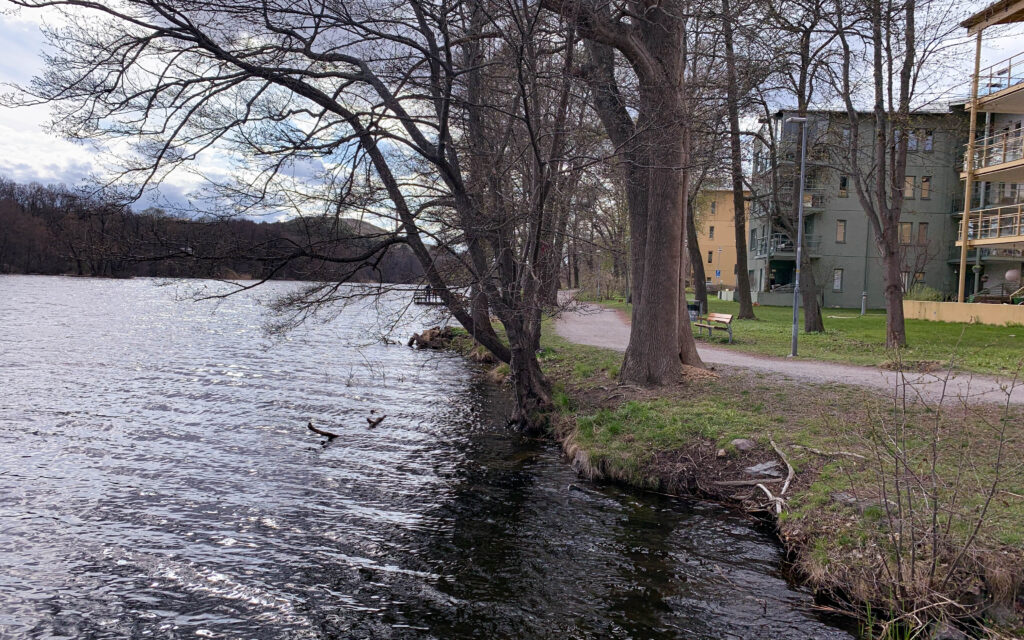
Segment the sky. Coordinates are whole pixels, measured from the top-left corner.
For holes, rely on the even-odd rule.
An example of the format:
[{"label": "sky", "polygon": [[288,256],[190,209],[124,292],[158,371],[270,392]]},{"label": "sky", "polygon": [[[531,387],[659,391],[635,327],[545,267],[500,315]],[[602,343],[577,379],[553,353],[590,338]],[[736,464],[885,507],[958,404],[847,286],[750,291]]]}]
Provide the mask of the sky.
[{"label": "sky", "polygon": [[[95,150],[60,138],[46,131],[50,113],[46,106],[15,109],[0,107],[0,176],[22,183],[28,182],[78,184],[93,174],[101,173],[105,164]],[[6,85],[0,92],[7,93],[10,85],[28,83],[34,75],[42,71],[41,53],[46,45],[40,30],[41,12],[4,9],[0,14],[0,84]],[[193,174],[176,170],[161,184],[157,193],[150,194],[136,208],[169,203],[177,207],[188,206],[187,194],[199,186],[199,179]],[[1024,50],[1024,24],[997,38],[990,39],[984,48],[982,66],[987,66]],[[968,80],[973,61],[968,54],[963,60],[963,72],[958,84],[964,85],[964,94],[969,89]],[[217,174],[219,167],[211,166],[203,168]]]}]

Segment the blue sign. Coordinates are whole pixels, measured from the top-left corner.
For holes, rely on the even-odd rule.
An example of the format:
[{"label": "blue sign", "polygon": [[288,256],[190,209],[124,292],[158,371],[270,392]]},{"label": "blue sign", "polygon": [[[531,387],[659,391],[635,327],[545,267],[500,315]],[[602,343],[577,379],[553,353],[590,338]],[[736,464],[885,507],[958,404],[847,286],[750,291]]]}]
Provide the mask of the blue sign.
[{"label": "blue sign", "polygon": [[716,278],[720,278],[721,276],[721,272],[720,270],[716,270],[715,272],[715,276]]}]

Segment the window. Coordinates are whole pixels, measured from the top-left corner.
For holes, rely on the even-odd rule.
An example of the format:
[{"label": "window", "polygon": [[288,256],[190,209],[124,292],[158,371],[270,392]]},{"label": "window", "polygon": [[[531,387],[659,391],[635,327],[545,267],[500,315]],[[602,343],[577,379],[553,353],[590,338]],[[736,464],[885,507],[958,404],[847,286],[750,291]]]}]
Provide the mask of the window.
[{"label": "window", "polygon": [[905,176],[904,193],[904,198],[909,199],[913,199],[915,192],[916,180],[915,176]]},{"label": "window", "polygon": [[921,184],[920,195],[921,199],[930,199],[931,183],[931,176],[921,176]]},{"label": "window", "polygon": [[931,130],[923,130],[922,143],[922,147],[923,151],[928,152],[933,151],[933,146],[934,132]]},{"label": "window", "polygon": [[750,245],[752,246],[756,245],[758,235],[757,232],[757,228],[751,228],[750,233]]},{"label": "window", "polygon": [[848,197],[848,176],[842,175],[839,179],[839,186],[838,197],[844,198]]},{"label": "window", "polygon": [[707,262],[708,264],[712,264],[713,260],[713,251],[709,251],[707,257]]},{"label": "window", "polygon": [[917,244],[920,245],[928,245],[928,223],[919,223],[918,225]]},{"label": "window", "polygon": [[914,285],[920,285],[924,284],[925,280],[925,272],[915,272],[914,277]]},{"label": "window", "polygon": [[907,141],[907,148],[908,152],[916,152],[919,146],[918,133],[915,129],[910,134]]},{"label": "window", "polygon": [[902,286],[905,293],[909,290],[910,280],[910,272],[901,272],[901,276]]},{"label": "window", "polygon": [[714,239],[715,228],[713,225],[709,227],[709,239]]},{"label": "window", "polygon": [[717,206],[717,202],[712,200],[711,205],[711,213],[713,216],[716,212]]},{"label": "window", "polygon": [[843,281],[843,268],[837,268],[833,270],[833,291],[842,291]]},{"label": "window", "polygon": [[846,220],[837,220],[836,225],[836,230],[835,243],[846,243]]},{"label": "window", "polygon": [[899,225],[899,243],[902,245],[907,245],[911,244],[913,223],[907,222],[901,222]]}]

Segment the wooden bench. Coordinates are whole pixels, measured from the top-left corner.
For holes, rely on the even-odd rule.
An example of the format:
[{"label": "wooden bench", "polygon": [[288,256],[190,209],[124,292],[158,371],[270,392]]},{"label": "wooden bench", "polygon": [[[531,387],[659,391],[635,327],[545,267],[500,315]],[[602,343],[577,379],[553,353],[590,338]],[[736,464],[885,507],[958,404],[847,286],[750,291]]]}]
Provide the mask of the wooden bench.
[{"label": "wooden bench", "polygon": [[706,316],[699,319],[695,324],[698,329],[698,335],[700,335],[700,329],[707,329],[710,338],[714,329],[727,331],[729,336],[729,343],[733,343],[733,333],[731,325],[734,316],[730,314],[711,313]]}]

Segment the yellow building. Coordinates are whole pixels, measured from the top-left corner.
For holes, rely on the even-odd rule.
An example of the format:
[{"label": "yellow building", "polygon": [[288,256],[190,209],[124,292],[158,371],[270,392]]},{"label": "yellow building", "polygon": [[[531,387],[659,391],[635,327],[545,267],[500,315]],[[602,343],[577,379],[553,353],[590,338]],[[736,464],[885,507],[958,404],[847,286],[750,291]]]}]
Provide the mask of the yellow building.
[{"label": "yellow building", "polygon": [[735,289],[737,282],[737,272],[736,261],[737,257],[734,218],[733,193],[731,189],[710,189],[701,191],[695,204],[695,223],[697,231],[697,236],[707,283],[718,287]]}]

